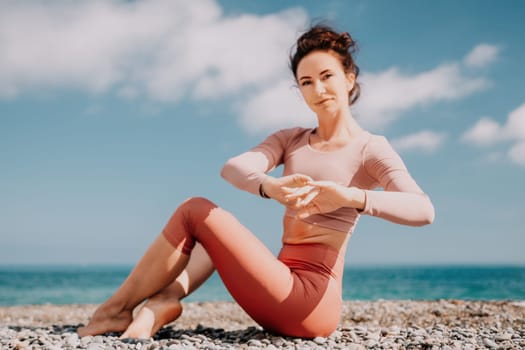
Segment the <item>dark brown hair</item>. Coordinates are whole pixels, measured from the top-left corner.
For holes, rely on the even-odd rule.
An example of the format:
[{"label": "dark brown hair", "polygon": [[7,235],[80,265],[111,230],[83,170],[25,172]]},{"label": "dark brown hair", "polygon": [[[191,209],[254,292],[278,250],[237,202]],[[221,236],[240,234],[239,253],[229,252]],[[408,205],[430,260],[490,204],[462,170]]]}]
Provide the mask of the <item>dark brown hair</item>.
[{"label": "dark brown hair", "polygon": [[318,24],[313,26],[299,37],[295,46],[295,53],[290,54],[290,68],[297,79],[297,68],[301,60],[310,53],[314,51],[325,51],[335,53],[340,60],[344,69],[345,73],[353,73],[356,80],[352,89],[349,93],[349,104],[351,105],[359,98],[360,92],[360,86],[357,80],[359,73],[359,67],[354,63],[353,55],[357,49],[356,44],[348,32],[338,33],[328,25]]}]

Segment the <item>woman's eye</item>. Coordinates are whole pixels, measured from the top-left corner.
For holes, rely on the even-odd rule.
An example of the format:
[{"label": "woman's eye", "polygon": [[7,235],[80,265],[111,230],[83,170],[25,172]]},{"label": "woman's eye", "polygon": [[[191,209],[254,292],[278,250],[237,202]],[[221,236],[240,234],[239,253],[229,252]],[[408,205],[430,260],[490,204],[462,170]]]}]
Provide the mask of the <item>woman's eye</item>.
[{"label": "woman's eye", "polygon": [[309,81],[304,81],[300,84],[303,86],[306,86],[311,84],[311,82]]},{"label": "woman's eye", "polygon": [[333,74],[327,74],[323,76],[324,81],[325,80],[333,76]]}]

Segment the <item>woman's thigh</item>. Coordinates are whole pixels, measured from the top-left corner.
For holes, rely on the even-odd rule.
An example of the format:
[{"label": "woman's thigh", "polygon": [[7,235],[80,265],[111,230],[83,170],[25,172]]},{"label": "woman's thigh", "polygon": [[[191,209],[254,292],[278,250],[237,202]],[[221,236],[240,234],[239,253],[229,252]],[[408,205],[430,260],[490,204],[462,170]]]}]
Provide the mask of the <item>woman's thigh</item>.
[{"label": "woman's thigh", "polygon": [[[293,253],[287,256],[281,252],[280,260],[251,232],[236,219],[232,214],[203,198],[192,198],[184,203],[175,213],[166,226],[164,234],[172,244],[187,250],[197,241],[205,248],[225,285],[233,297],[250,316],[265,328],[290,335],[303,336],[327,335],[326,329],[332,329],[337,322],[340,309],[340,281],[317,271],[306,271],[301,269],[305,262],[310,265],[308,258],[314,258],[325,251],[314,247],[296,247],[293,251],[302,253]],[[335,257],[332,253],[332,261],[328,264],[334,268]],[[289,266],[300,268],[292,271]],[[323,255],[321,260],[325,260],[328,256]]]},{"label": "woman's thigh", "polygon": [[282,262],[278,260],[270,250],[249,230],[243,225],[230,213],[204,198],[191,198],[183,203],[177,210],[164,229],[163,233],[170,242],[184,251],[193,246],[195,241],[199,242],[206,250],[225,285],[234,298],[255,320],[260,313],[278,305],[289,296],[292,289],[293,279],[290,269]]}]

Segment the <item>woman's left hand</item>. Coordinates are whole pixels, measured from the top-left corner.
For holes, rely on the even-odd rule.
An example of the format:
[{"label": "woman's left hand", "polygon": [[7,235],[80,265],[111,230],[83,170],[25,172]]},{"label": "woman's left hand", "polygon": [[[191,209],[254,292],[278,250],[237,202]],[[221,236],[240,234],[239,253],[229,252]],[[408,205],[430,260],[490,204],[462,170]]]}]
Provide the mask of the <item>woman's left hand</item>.
[{"label": "woman's left hand", "polygon": [[301,188],[286,196],[286,199],[292,202],[295,201],[294,208],[298,210],[298,218],[304,218],[314,214],[330,212],[343,207],[351,207],[359,209],[363,209],[365,204],[365,192],[355,187],[346,187],[330,181],[311,181]]}]

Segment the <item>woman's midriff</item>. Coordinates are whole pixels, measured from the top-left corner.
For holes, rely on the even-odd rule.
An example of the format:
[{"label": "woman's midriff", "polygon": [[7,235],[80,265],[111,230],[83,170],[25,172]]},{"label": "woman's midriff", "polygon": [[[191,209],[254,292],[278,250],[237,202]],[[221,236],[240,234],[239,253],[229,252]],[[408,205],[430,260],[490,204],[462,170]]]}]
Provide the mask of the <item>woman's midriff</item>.
[{"label": "woman's midriff", "polygon": [[347,241],[350,235],[347,233],[308,223],[299,219],[285,215],[283,219],[283,226],[284,230],[283,235],[283,243],[288,244],[318,243],[327,245],[336,250],[344,253]]}]

